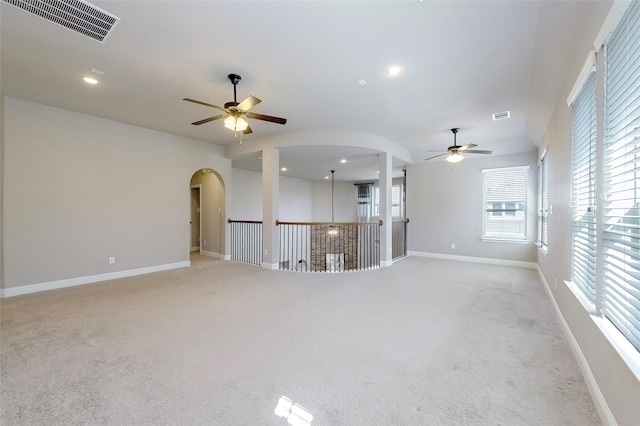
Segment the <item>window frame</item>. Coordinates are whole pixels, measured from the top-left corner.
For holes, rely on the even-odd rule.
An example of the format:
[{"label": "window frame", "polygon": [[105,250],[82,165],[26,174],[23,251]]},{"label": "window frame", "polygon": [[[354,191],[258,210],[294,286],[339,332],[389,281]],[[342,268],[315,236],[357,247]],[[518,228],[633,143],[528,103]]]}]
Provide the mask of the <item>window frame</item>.
[{"label": "window frame", "polygon": [[[487,242],[528,243],[528,177],[529,165],[524,166],[517,166],[482,169],[483,179],[483,185],[482,194],[483,198],[482,207],[482,231],[481,240]],[[489,199],[488,195],[487,180],[491,175],[502,174],[502,179],[505,179],[514,173],[522,173],[522,191],[518,193],[517,199]],[[521,222],[522,233],[496,232],[492,232],[488,231],[488,220],[489,214],[496,219],[489,222],[501,222],[505,224],[508,222]],[[507,203],[515,203],[516,209],[513,216],[509,216],[506,207]],[[493,205],[501,203],[501,211],[497,212]],[[522,218],[517,213],[518,211],[522,211]],[[492,206],[490,209],[486,206],[489,204]],[[518,208],[521,203],[523,208]],[[500,217],[502,221],[498,220]]]},{"label": "window frame", "polygon": [[548,149],[544,149],[537,166],[538,174],[538,188],[537,225],[537,234],[536,245],[545,255],[548,251],[548,225],[550,209],[549,204],[548,151]]}]

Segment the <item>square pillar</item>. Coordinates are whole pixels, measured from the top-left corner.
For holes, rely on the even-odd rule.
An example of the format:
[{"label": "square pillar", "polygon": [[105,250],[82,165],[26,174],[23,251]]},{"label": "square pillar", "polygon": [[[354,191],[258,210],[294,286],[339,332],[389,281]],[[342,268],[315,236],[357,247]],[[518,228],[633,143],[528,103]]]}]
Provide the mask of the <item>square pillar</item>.
[{"label": "square pillar", "polygon": [[279,269],[279,252],[280,246],[279,229],[276,225],[276,221],[279,217],[279,151],[275,148],[267,148],[263,150],[262,169],[263,215],[263,254],[262,267],[265,269]]},{"label": "square pillar", "polygon": [[384,267],[393,265],[392,250],[392,213],[391,209],[392,195],[392,156],[387,153],[379,153],[379,191],[380,195],[379,206],[379,216],[383,223],[380,232],[380,266]]}]

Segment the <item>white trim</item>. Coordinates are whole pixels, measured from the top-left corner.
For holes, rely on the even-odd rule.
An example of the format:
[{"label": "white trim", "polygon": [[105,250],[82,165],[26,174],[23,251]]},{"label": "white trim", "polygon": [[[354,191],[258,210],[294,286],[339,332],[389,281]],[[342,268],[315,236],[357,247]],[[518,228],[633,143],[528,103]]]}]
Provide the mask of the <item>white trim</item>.
[{"label": "white trim", "polygon": [[599,315],[596,309],[595,303],[592,303],[578,286],[577,284],[572,281],[568,280],[563,280],[565,284],[571,291],[578,300],[582,305],[586,312],[590,315]]},{"label": "white trim", "polygon": [[229,254],[224,254],[226,255],[222,255],[221,259],[224,260],[231,260],[231,255]]},{"label": "white trim", "polygon": [[191,247],[190,252],[195,252],[200,250],[201,249],[197,246],[193,247]]},{"label": "white trim", "polygon": [[393,265],[393,260],[381,260],[380,263],[380,267],[389,267]]},{"label": "white trim", "polygon": [[122,278],[186,267],[190,267],[191,261],[185,261],[173,263],[114,272],[54,281],[9,288],[0,289],[0,298],[10,297],[27,294],[75,286]]},{"label": "white trim", "polygon": [[218,258],[222,258],[222,255],[219,253],[210,251],[202,250],[200,252],[201,256],[202,255],[210,257]]},{"label": "white trim", "polygon": [[549,148],[550,147],[546,146],[543,151],[539,158],[537,165],[539,165],[541,164],[543,160],[546,156],[548,152]]},{"label": "white trim", "polygon": [[522,165],[524,166],[519,166],[499,167],[491,168],[481,169],[481,172],[484,173],[498,171],[504,171],[521,170],[528,171],[530,167],[529,165]]},{"label": "white trim", "polygon": [[275,263],[271,264],[267,263],[262,263],[261,266],[263,269],[272,270],[279,270],[279,263]]},{"label": "white trim", "polygon": [[589,51],[589,52],[581,70],[574,84],[572,89],[569,94],[567,100],[567,105],[570,107],[574,103],[582,88],[592,72],[595,72],[596,68],[596,55],[595,51]]},{"label": "white trim", "polygon": [[627,0],[615,0],[612,5],[596,37],[594,41],[594,47],[596,51],[599,51],[611,33],[615,30],[627,9],[631,1]]},{"label": "white trim", "polygon": [[587,386],[601,419],[605,425],[618,425],[602,393],[599,388],[596,380],[579,345],[563,315],[539,266],[537,266],[538,275],[543,283],[544,289],[551,302],[558,320],[568,343],[579,366],[585,379]]},{"label": "white trim", "polygon": [[410,256],[425,257],[439,259],[461,261],[475,263],[492,264],[497,265],[522,267],[531,269],[535,269],[539,266],[534,262],[516,261],[511,260],[497,259],[474,257],[464,256],[425,252],[411,251],[407,251],[407,255]]},{"label": "white trim", "polygon": [[481,241],[484,242],[502,243],[515,244],[528,244],[529,242],[527,239],[517,238],[510,239],[505,237],[499,237],[483,236],[485,237],[481,237]]},{"label": "white trim", "polygon": [[640,382],[640,353],[631,343],[613,324],[609,319],[597,312],[595,304],[590,301],[584,294],[582,290],[573,282],[564,280],[565,284],[583,306],[585,310],[590,316],[594,323],[616,351],[636,377]]}]

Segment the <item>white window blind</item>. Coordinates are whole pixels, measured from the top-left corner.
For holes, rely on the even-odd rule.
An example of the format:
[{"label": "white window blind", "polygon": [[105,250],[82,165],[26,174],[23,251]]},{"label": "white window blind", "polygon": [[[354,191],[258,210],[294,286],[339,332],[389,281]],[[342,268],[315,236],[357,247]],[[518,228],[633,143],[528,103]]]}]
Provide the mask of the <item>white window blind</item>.
[{"label": "white window blind", "polygon": [[604,314],[636,348],[640,350],[640,123],[640,2],[631,2],[621,21],[606,45],[604,152],[604,212],[602,279],[603,283],[602,308]]},{"label": "white window blind", "polygon": [[545,150],[538,165],[538,234],[537,241],[538,245],[542,250],[546,251],[548,242],[548,215],[549,211],[548,170],[548,163],[547,154]]},{"label": "white window blind", "polygon": [[483,222],[483,238],[506,240],[526,240],[526,196],[527,192],[526,185],[528,166],[490,169],[483,169],[483,203],[484,207]]},{"label": "white window blind", "polygon": [[583,85],[572,106],[572,188],[571,195],[572,217],[572,281],[578,286],[591,302],[595,304],[596,290],[596,218],[595,213],[596,201],[596,92],[595,73],[591,73]]}]

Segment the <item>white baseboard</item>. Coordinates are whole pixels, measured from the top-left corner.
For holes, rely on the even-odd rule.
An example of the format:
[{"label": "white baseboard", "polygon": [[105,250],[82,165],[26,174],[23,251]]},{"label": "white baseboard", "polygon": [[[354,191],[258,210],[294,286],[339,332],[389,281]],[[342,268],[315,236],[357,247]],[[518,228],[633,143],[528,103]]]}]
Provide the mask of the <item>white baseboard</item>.
[{"label": "white baseboard", "polygon": [[191,246],[190,252],[192,252],[199,251],[200,249],[200,247],[196,246],[192,247]]},{"label": "white baseboard", "polygon": [[261,266],[263,269],[272,270],[278,270],[279,268],[279,263],[275,263],[271,264],[267,263],[262,263]]},{"label": "white baseboard", "polygon": [[114,272],[54,281],[9,288],[0,289],[0,298],[10,297],[27,294],[81,285],[110,280],[134,276],[191,266],[191,261],[183,261],[174,263]]},{"label": "white baseboard", "polygon": [[563,316],[550,288],[541,270],[537,267],[538,274],[543,283],[543,286],[547,295],[551,302],[564,334],[568,342],[574,356],[584,376],[587,386],[601,419],[605,425],[615,426],[617,423],[600,389],[584,355],[568,324]]},{"label": "white baseboard", "polygon": [[225,260],[231,260],[231,255],[229,254],[225,254],[227,255],[222,255],[222,259]]},{"label": "white baseboard", "polygon": [[513,266],[534,269],[538,268],[537,263],[533,262],[518,261],[499,259],[485,258],[464,256],[435,253],[412,251],[407,251],[407,255],[412,256],[433,258],[447,260],[452,260],[476,263],[490,264],[506,266]]},{"label": "white baseboard", "polygon": [[221,258],[223,257],[220,253],[209,251],[202,250],[201,249],[200,254],[205,256],[217,258]]},{"label": "white baseboard", "polygon": [[393,265],[393,260],[381,260],[380,263],[380,267],[389,267]]}]

